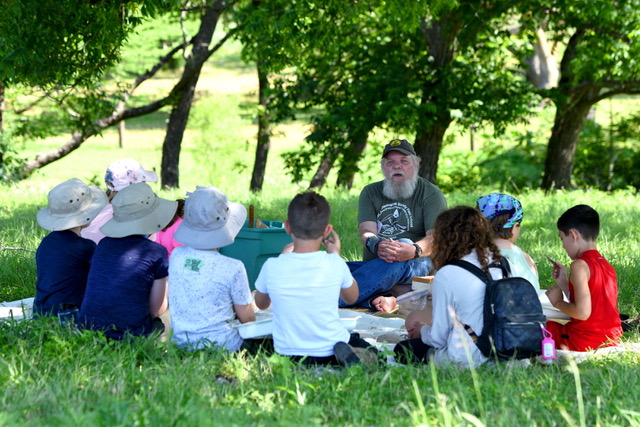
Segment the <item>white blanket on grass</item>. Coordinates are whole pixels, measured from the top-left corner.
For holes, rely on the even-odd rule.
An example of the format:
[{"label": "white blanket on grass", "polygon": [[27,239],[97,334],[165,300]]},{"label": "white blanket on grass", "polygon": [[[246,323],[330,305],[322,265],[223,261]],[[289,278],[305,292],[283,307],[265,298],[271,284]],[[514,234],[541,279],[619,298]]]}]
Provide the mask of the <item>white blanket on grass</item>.
[{"label": "white blanket on grass", "polygon": [[27,318],[31,316],[34,298],[32,297],[14,301],[8,302],[4,302],[0,303],[0,319],[20,319]]},{"label": "white blanket on grass", "polygon": [[[408,338],[404,324],[404,319],[397,317],[381,317],[363,312],[344,309],[340,309],[341,318],[349,320],[351,332],[356,332],[373,345],[377,347],[391,349],[397,341]],[[593,357],[607,357],[614,356],[623,352],[640,352],[640,343],[632,343],[624,342],[619,345],[586,352],[557,350],[557,362],[565,362],[571,360],[579,363]],[[0,319],[22,319],[31,315],[34,298],[26,298],[20,300],[0,303]],[[541,294],[540,297],[547,319],[564,320],[558,313]],[[257,313],[257,320],[266,320],[271,318],[271,310],[262,310]]]}]

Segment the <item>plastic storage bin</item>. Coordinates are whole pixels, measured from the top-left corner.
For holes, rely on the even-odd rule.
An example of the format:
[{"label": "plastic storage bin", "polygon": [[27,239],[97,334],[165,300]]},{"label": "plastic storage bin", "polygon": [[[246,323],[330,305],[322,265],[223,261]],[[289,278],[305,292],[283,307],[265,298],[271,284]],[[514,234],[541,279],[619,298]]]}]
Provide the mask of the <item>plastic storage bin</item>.
[{"label": "plastic storage bin", "polygon": [[292,242],[290,235],[286,233],[283,222],[262,220],[261,222],[268,228],[248,228],[248,219],[237,236],[233,244],[220,249],[221,254],[240,260],[245,265],[251,290],[255,289],[254,283],[257,278],[261,268],[264,263],[268,258],[278,256],[282,251],[284,246]]}]

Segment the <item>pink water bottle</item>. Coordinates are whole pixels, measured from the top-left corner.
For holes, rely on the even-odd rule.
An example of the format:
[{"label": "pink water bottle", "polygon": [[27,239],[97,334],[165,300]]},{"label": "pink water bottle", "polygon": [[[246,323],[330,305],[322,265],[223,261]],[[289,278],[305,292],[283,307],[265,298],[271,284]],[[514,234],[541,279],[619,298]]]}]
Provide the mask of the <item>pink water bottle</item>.
[{"label": "pink water bottle", "polygon": [[551,332],[546,329],[542,326],[542,330],[544,337],[542,341],[542,353],[541,357],[546,360],[555,359],[556,353],[555,341],[553,340]]}]

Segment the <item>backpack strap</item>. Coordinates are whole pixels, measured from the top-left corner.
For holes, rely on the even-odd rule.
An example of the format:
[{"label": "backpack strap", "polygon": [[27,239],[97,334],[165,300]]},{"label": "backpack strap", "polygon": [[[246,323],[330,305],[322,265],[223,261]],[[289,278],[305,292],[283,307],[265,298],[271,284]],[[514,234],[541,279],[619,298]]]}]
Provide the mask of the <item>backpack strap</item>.
[{"label": "backpack strap", "polygon": [[498,266],[503,269],[503,277],[510,277],[512,276],[512,272],[509,261],[508,261],[506,257],[502,256],[499,264],[494,263],[488,267]]},{"label": "backpack strap", "polygon": [[[494,280],[489,273],[485,272],[475,265],[467,261],[461,260],[451,260],[448,264],[457,266],[462,268],[468,271],[473,274],[488,285]],[[511,270],[510,265],[506,258],[502,256],[500,263],[493,263],[488,266],[488,268],[500,268],[505,278],[511,276]]]},{"label": "backpack strap", "polygon": [[473,264],[467,261],[461,260],[451,260],[448,264],[454,265],[462,268],[468,271],[473,274],[488,285],[489,285],[492,280],[489,274],[485,272]]},{"label": "backpack strap", "polygon": [[[490,328],[487,323],[490,318],[491,306],[488,295],[491,293],[493,283],[493,279],[489,272],[485,272],[475,265],[467,261],[461,260],[451,260],[448,264],[454,265],[464,269],[473,274],[481,280],[486,283],[485,297],[483,311],[484,325],[482,333],[484,333],[485,328]],[[464,329],[483,354],[488,357],[490,355],[491,347],[487,346],[487,341],[486,339],[481,342],[478,342],[480,338],[472,328],[465,324],[463,324]],[[504,277],[510,276],[510,267],[504,256],[499,263],[492,263],[488,268],[501,268]]]}]

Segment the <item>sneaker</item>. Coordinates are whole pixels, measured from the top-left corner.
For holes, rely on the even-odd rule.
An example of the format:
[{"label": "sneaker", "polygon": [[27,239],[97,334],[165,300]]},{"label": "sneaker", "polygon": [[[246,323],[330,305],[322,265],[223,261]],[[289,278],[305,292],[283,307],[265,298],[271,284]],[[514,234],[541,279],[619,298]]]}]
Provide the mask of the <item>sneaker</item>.
[{"label": "sneaker", "polygon": [[358,356],[350,345],[344,342],[337,342],[333,347],[335,357],[338,362],[343,366],[347,367],[351,365],[360,363],[361,361]]},{"label": "sneaker", "polygon": [[378,350],[373,347],[363,348],[352,347],[352,349],[355,354],[360,360],[363,364],[371,366],[375,366],[381,363],[381,360],[378,355]]}]

